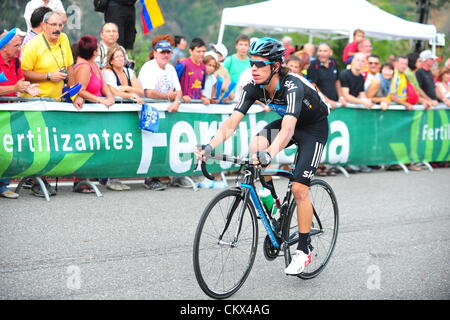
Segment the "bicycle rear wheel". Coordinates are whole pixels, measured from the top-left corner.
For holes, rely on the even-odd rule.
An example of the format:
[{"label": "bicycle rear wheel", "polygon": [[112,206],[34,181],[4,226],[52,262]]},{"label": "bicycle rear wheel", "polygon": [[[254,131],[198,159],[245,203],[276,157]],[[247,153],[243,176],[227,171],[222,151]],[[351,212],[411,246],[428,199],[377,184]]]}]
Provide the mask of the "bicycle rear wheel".
[{"label": "bicycle rear wheel", "polygon": [[[253,205],[250,200],[246,201],[245,208],[242,190],[236,188],[226,190],[217,195],[207,206],[199,222],[196,232],[193,251],[194,270],[199,286],[209,296],[216,299],[223,299],[230,296],[240,289],[248,276],[254,262],[257,248],[257,240],[258,230],[256,216]],[[219,239],[222,233],[223,237]]]},{"label": "bicycle rear wheel", "polygon": [[[314,213],[312,223],[309,240],[309,247],[312,253],[312,261],[298,277],[305,279],[310,279],[315,277],[324,269],[330,258],[334,249],[338,233],[339,217],[337,201],[334,193],[330,185],[324,181],[319,179],[313,179],[310,184],[309,196],[312,204]],[[298,236],[297,207],[294,198],[289,209],[289,215],[284,230],[284,239],[290,239],[287,253],[288,257],[287,261],[291,262],[291,256],[297,248]]]}]

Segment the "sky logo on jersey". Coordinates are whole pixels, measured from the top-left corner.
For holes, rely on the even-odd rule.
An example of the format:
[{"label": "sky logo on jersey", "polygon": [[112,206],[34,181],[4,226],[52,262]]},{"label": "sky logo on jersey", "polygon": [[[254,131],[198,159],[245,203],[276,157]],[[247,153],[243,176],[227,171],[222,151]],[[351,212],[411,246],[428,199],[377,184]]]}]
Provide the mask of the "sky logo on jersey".
[{"label": "sky logo on jersey", "polygon": [[291,90],[293,89],[297,89],[298,88],[295,84],[294,82],[289,80],[290,81],[286,81],[284,85],[284,87],[287,87],[289,92]]},{"label": "sky logo on jersey", "polygon": [[276,112],[281,116],[284,116],[286,113],[287,105],[281,105],[269,104],[269,107]]}]

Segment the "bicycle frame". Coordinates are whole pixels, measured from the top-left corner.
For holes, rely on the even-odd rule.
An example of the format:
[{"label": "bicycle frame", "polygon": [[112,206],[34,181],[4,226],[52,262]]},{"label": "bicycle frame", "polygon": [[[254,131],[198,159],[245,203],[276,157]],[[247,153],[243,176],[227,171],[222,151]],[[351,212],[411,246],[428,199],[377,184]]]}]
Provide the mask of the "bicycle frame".
[{"label": "bicycle frame", "polygon": [[[273,247],[278,249],[284,242],[283,249],[284,250],[298,241],[298,237],[293,239],[282,239],[283,243],[279,243],[275,234],[275,227],[270,214],[263,206],[259,197],[256,192],[254,183],[256,171],[254,167],[247,167],[242,181],[238,186],[244,193],[244,209],[249,199],[261,218],[264,227]],[[281,221],[282,224],[285,222],[285,218],[288,212],[291,198],[291,194],[290,181],[289,183],[287,191],[282,203],[280,204],[274,189],[266,183],[263,177],[266,176],[281,176],[289,179],[293,174],[292,172],[283,170],[268,169],[258,173],[262,185],[271,191],[279,206]],[[239,164],[250,164],[249,160],[223,155],[211,156],[212,159],[227,161]],[[229,224],[227,223],[219,239],[219,244],[234,246],[240,231],[242,219],[243,210],[241,210],[239,220],[239,226],[236,232],[234,241],[230,244],[221,242],[222,237],[228,228]],[[206,169],[205,163],[203,162],[201,167],[204,175],[208,178],[212,180],[215,178],[209,174]],[[229,213],[234,214],[235,207],[235,203]],[[226,221],[230,220],[228,216]],[[281,230],[283,227],[281,224]]]},{"label": "bicycle frame", "polygon": [[247,189],[247,191],[245,191],[250,193],[250,197],[254,206],[258,212],[260,216],[263,223],[263,225],[270,239],[272,244],[275,248],[279,248],[280,246],[277,241],[273,230],[266,213],[265,210],[263,210],[261,202],[257,194],[253,185],[245,184],[243,184],[239,185],[243,188]]},{"label": "bicycle frame", "polygon": [[[239,187],[246,189],[245,192],[249,193],[254,207],[260,215],[263,225],[270,240],[274,248],[280,248],[281,244],[277,241],[276,237],[273,223],[270,223],[272,219],[269,212],[265,208],[262,204],[260,199],[255,189],[253,175],[254,174],[250,173],[251,179],[246,179],[245,183],[241,183]],[[269,189],[274,197],[278,202],[277,196],[274,189],[273,192],[270,187],[264,181],[263,176],[273,175],[276,176],[282,176],[288,178],[292,177],[292,172],[288,171],[271,169],[267,169],[260,173],[260,180],[263,186]],[[281,204],[279,202],[279,208],[282,224],[285,220],[286,210],[288,210],[288,207],[291,197],[290,181],[289,183],[287,192]],[[283,240],[289,240],[288,238]]]}]

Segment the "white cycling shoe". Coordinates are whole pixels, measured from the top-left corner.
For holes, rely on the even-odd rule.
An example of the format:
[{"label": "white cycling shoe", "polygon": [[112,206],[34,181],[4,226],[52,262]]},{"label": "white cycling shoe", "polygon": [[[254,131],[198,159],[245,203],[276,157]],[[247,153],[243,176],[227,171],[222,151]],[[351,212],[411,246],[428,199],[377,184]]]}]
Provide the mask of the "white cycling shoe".
[{"label": "white cycling shoe", "polygon": [[305,254],[302,250],[296,250],[291,262],[287,268],[285,268],[285,273],[288,275],[297,275],[301,273],[302,273],[306,266],[307,266],[311,263],[312,255],[311,257],[311,252],[309,250],[309,254]]}]

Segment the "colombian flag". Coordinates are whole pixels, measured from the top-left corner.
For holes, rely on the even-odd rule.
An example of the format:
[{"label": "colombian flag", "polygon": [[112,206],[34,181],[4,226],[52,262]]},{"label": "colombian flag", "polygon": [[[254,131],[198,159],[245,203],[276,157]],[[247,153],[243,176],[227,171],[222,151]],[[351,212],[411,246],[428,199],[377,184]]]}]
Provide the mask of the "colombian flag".
[{"label": "colombian flag", "polygon": [[78,94],[82,87],[83,86],[79,83],[76,83],[74,86],[70,87],[64,87],[62,91],[63,93],[60,97],[60,98],[63,97],[63,101],[68,102],[72,101],[73,102]]},{"label": "colombian flag", "polygon": [[143,30],[144,34],[149,33],[152,29],[164,24],[165,22],[158,4],[156,0],[140,0],[142,7],[142,12],[141,17],[143,25]]}]

